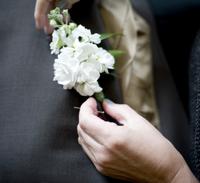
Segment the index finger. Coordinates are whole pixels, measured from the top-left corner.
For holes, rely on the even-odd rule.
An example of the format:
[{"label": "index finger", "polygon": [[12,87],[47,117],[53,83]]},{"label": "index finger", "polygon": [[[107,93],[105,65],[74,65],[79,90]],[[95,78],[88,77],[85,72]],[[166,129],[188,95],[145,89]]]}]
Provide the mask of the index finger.
[{"label": "index finger", "polygon": [[110,130],[114,128],[116,125],[117,124],[107,122],[103,120],[97,116],[98,112],[97,111],[97,106],[96,102],[93,98],[89,98],[86,102],[83,103],[80,109],[79,116],[79,125],[82,130],[97,141],[102,144],[105,140],[110,134]]},{"label": "index finger", "polygon": [[97,103],[95,99],[91,97],[88,99],[81,105],[80,112],[79,114],[81,115],[84,114],[88,115],[92,114],[96,116],[97,116],[98,113],[97,108]]}]

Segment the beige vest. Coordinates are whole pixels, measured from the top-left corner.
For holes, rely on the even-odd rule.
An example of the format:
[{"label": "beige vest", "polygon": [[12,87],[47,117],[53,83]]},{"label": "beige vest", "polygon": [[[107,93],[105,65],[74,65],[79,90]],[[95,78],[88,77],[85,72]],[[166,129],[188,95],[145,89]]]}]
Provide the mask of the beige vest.
[{"label": "beige vest", "polygon": [[110,42],[113,48],[116,49],[124,50],[125,54],[116,61],[116,70],[120,79],[121,87],[123,95],[124,103],[129,105],[148,120],[155,126],[159,127],[159,119],[155,100],[154,91],[153,77],[152,70],[152,57],[150,39],[150,30],[148,24],[144,20],[144,19],[137,14],[132,7],[130,0],[101,0],[100,3],[101,3],[100,10],[102,15],[106,30],[106,32],[118,32],[123,33],[123,36],[110,39]]}]

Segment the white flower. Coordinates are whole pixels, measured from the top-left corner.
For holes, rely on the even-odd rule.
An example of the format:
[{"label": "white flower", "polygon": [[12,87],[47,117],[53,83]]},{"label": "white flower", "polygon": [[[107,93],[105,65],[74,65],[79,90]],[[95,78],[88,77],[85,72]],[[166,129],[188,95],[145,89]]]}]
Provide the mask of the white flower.
[{"label": "white flower", "polygon": [[74,87],[76,83],[79,71],[79,60],[75,58],[69,57],[70,56],[65,57],[65,52],[64,52],[59,55],[58,59],[55,59],[54,68],[54,79],[52,80],[59,82],[57,83],[63,85],[63,88],[66,89],[70,89]]},{"label": "white flower", "polygon": [[72,35],[71,33],[67,38],[66,36],[66,46],[70,47],[74,47],[74,44],[76,40],[75,39]]},{"label": "white flower", "polygon": [[113,69],[114,67],[115,60],[113,56],[107,51],[102,48],[98,48],[94,54],[88,59],[88,62],[95,62],[98,69],[100,73],[101,73],[105,72],[108,73],[108,69]]},{"label": "white flower", "polygon": [[72,57],[76,57],[74,56],[76,51],[73,47],[65,47],[63,48],[62,48],[60,52],[62,52],[58,55],[58,59],[59,58],[66,61],[67,60],[69,60],[65,58]]},{"label": "white flower", "polygon": [[90,43],[79,43],[81,44],[77,44],[75,48],[76,52],[76,54],[77,58],[81,61],[86,61],[93,55],[98,51],[98,47],[94,44]]},{"label": "white flower", "polygon": [[[87,29],[81,25],[80,24],[77,28],[75,23],[74,25],[68,24],[70,25],[64,25],[57,30],[54,30],[53,34],[52,35],[52,41],[50,44],[51,53],[54,54],[59,54],[61,49],[65,46],[69,47],[73,47],[75,48],[81,46],[79,45],[84,45],[84,43],[93,43],[98,44],[101,42],[100,35],[96,33],[95,34],[91,34],[91,30]],[[93,45],[94,47],[94,44]]]},{"label": "white flower", "polygon": [[80,95],[85,96],[91,96],[95,93],[101,92],[103,90],[99,85],[98,80],[100,77],[100,73],[107,72],[108,74],[108,69],[113,69],[115,61],[113,56],[107,51],[102,48],[100,48],[95,44],[99,44],[101,41],[99,34],[91,34],[91,30],[87,29],[81,25],[77,26],[76,24],[65,24],[58,29],[53,31],[53,36],[51,44],[50,42],[51,53],[57,54],[58,56],[54,63],[54,81],[56,81],[63,86],[64,89],[70,89],[74,88]]},{"label": "white flower", "polygon": [[81,83],[88,82],[95,82],[99,79],[100,75],[99,71],[98,71],[95,63],[89,62],[84,62],[80,64],[79,74],[78,77],[77,82]]},{"label": "white flower", "polygon": [[61,49],[61,52],[64,57],[64,54],[66,58],[68,56],[76,58],[81,62],[86,61],[88,61],[88,59],[98,51],[98,47],[94,44],[90,43],[77,43],[72,47],[65,47]]},{"label": "white flower", "polygon": [[52,42],[50,44],[51,54],[58,54],[61,46],[62,46],[60,43],[60,39],[57,31],[55,29],[52,35]]},{"label": "white flower", "polygon": [[109,52],[102,48],[99,48],[97,52],[96,53],[97,60],[101,63],[102,67],[100,72],[108,72],[108,69],[112,69],[114,68],[115,60],[114,58]]},{"label": "white flower", "polygon": [[90,41],[91,42],[97,44],[99,44],[101,41],[100,36],[101,35],[96,33],[94,34],[93,34],[89,37]]},{"label": "white flower", "polygon": [[67,40],[65,28],[63,25],[62,28],[61,26],[58,30],[54,30],[53,34],[52,35],[52,42],[50,44],[51,54],[59,54],[61,48],[66,45]]},{"label": "white flower", "polygon": [[95,93],[98,93],[102,91],[102,89],[99,85],[98,82],[91,82],[89,83],[77,84],[75,87],[76,90],[80,95],[85,96],[91,96]]},{"label": "white flower", "polygon": [[75,86],[76,91],[80,93],[80,95],[85,96],[91,96],[95,93],[102,91],[102,89],[99,85],[97,80],[99,79],[100,75],[99,71],[97,70],[96,65],[95,63],[83,62],[80,66],[78,78],[77,83]]},{"label": "white flower", "polygon": [[100,35],[96,33],[95,34],[91,34],[91,31],[90,30],[85,28],[84,26],[80,25],[72,31],[72,36],[74,39],[78,39],[81,42],[85,42],[85,43],[89,42],[93,43],[98,44],[101,42]]},{"label": "white flower", "polygon": [[85,28],[84,26],[80,25],[79,24],[77,28],[73,30],[72,35],[75,39],[82,39],[79,41],[84,42],[89,42],[89,38],[91,34],[91,31],[90,30]]}]

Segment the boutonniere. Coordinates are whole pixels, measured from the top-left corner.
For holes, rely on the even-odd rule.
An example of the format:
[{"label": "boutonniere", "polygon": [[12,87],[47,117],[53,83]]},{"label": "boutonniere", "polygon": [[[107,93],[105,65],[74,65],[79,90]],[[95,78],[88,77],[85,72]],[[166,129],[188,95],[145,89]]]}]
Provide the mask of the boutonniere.
[{"label": "boutonniere", "polygon": [[75,23],[69,21],[69,14],[67,9],[62,11],[58,8],[54,8],[56,9],[50,11],[48,17],[50,24],[54,29],[52,36],[52,41],[50,44],[51,53],[57,55],[57,57],[54,62],[54,76],[53,80],[62,85],[64,89],[75,89],[80,95],[85,96],[93,96],[100,102],[102,102],[104,98],[103,89],[99,84],[98,81],[102,73],[109,74],[109,70],[113,70],[115,62],[115,56],[121,55],[123,52],[119,50],[111,50],[109,51],[99,46],[102,40],[109,38],[113,36],[120,35],[115,33],[105,33],[103,34],[93,33],[82,25],[78,25]]}]

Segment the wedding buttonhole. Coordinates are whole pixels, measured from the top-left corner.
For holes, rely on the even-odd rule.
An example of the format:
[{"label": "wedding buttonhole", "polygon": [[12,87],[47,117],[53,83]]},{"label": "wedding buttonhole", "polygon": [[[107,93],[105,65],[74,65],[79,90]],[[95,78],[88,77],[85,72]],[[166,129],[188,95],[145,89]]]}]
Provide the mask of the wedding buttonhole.
[{"label": "wedding buttonhole", "polygon": [[75,89],[80,95],[85,96],[95,96],[98,101],[102,102],[104,98],[103,90],[98,81],[102,73],[109,74],[109,70],[114,70],[115,59],[114,57],[118,55],[123,54],[123,52],[119,50],[112,50],[108,51],[103,48],[99,46],[102,40],[107,39],[113,36],[120,35],[115,33],[108,33],[100,34],[96,33],[92,34],[90,29],[85,28],[83,25],[78,25],[75,23],[69,21],[69,15],[68,10],[61,11],[60,8],[56,8],[50,11],[48,17],[50,24],[54,29],[52,36],[52,41],[50,44],[51,54],[58,55],[54,62],[54,76],[53,80],[62,85],[64,89]]}]

